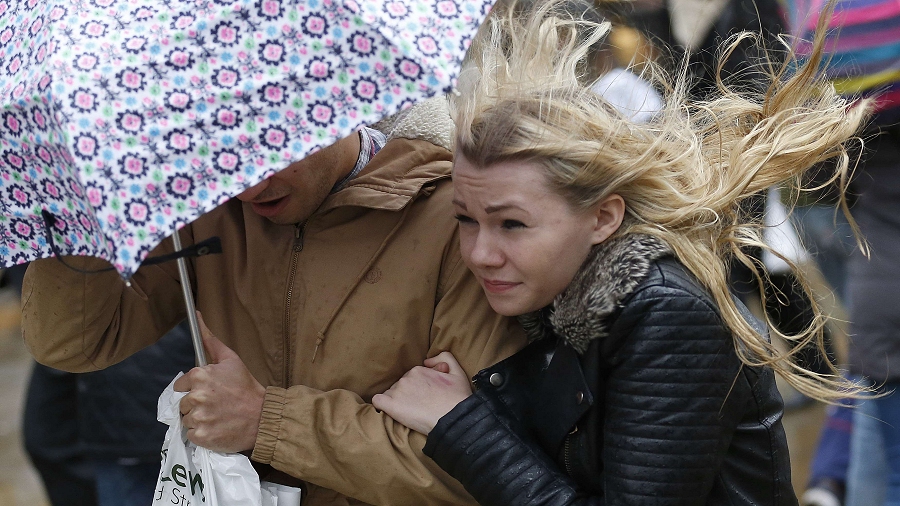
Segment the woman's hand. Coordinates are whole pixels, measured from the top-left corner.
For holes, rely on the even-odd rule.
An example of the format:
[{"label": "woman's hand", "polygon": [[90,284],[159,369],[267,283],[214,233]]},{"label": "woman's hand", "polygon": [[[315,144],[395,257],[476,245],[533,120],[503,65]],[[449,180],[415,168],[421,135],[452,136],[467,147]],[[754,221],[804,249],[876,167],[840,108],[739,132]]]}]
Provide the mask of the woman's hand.
[{"label": "woman's hand", "polygon": [[472,394],[472,390],[468,377],[451,353],[443,352],[436,356],[425,360],[424,366],[417,366],[409,371],[389,389],[382,394],[375,395],[371,401],[374,406],[409,428],[425,435],[429,434],[439,420],[460,402]]}]

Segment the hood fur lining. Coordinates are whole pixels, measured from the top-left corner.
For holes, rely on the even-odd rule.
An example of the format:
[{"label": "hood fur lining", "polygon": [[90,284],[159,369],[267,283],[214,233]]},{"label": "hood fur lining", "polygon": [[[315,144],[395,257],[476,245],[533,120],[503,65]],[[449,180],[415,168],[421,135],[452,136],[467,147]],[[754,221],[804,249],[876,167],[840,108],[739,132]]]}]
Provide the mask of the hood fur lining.
[{"label": "hood fur lining", "polygon": [[454,128],[447,97],[443,95],[439,95],[423,101],[380,121],[372,126],[386,135],[388,140],[399,138],[418,140],[424,140],[451,151]]}]

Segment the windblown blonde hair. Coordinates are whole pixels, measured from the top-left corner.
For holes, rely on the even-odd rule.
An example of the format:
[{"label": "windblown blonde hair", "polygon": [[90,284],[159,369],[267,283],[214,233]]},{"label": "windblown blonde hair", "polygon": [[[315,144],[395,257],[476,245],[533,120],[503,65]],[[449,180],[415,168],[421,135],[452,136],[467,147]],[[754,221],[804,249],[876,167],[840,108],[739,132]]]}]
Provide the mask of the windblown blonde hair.
[{"label": "windblown blonde hair", "polygon": [[[711,293],[734,337],[737,354],[747,366],[770,365],[791,385],[806,395],[828,402],[858,394],[861,388],[835,374],[819,375],[794,363],[794,352],[815,342],[821,353],[824,318],[799,270],[795,269],[816,316],[808,329],[796,337],[777,334],[791,344],[785,352],[755,332],[739,312],[728,288],[728,265],[735,260],[750,267],[763,285],[767,276],[745,252],[748,247],[768,248],[760,238],[761,223],[740,208],[743,201],[776,184],[798,189],[803,172],[827,162],[834,182],[846,187],[851,159],[847,148],[867,118],[868,102],[850,103],[822,79],[818,70],[822,57],[824,25],[821,21],[811,57],[803,64],[760,63],[759,69],[772,80],[763,92],[739,91],[719,80],[716,95],[702,102],[688,100],[686,72],[667,82],[659,68],[647,75],[657,83],[667,86],[665,106],[656,121],[642,125],[629,121],[583,83],[583,63],[591,48],[609,29],[608,23],[592,23],[572,14],[574,2],[547,1],[528,4],[512,2],[496,7],[470,49],[470,61],[461,74],[452,107],[457,129],[455,152],[480,168],[508,160],[532,160],[544,165],[549,184],[577,209],[586,209],[614,192],[626,201],[626,218],[617,234],[647,233],[669,244],[676,256]],[[742,33],[723,46],[724,56],[753,34]]]}]

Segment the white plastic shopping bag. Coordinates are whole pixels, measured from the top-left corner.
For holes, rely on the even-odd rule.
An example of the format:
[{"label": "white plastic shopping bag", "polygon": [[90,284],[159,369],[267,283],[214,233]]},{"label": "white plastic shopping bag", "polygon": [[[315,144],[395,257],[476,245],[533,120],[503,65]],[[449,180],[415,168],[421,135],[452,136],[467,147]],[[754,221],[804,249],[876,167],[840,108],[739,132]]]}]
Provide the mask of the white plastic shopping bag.
[{"label": "white plastic shopping bag", "polygon": [[263,502],[263,506],[300,506],[302,497],[302,489],[285,485],[262,481],[261,486]]},{"label": "white plastic shopping bag", "polygon": [[162,459],[161,469],[152,506],[298,506],[300,502],[300,490],[264,482],[262,488],[257,474],[247,457],[241,454],[224,454],[196,446],[187,439],[187,430],[183,427],[179,410],[179,403],[186,393],[174,391],[174,381],[183,374],[179,373],[162,393],[158,402],[158,421],[169,425],[161,451]]}]

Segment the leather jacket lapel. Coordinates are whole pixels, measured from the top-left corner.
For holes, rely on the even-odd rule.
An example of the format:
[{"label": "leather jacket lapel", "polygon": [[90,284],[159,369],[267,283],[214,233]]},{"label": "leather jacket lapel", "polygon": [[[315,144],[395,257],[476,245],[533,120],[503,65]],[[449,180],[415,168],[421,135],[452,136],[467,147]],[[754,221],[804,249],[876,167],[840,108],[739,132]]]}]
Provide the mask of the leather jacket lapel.
[{"label": "leather jacket lapel", "polygon": [[543,339],[533,342],[518,353],[478,373],[473,379],[476,387],[483,391],[491,402],[503,404],[544,449],[559,449],[566,436],[594,403],[594,398],[585,379],[577,352],[570,346],[555,339]]}]

